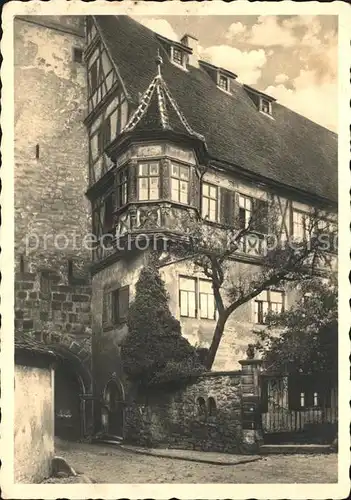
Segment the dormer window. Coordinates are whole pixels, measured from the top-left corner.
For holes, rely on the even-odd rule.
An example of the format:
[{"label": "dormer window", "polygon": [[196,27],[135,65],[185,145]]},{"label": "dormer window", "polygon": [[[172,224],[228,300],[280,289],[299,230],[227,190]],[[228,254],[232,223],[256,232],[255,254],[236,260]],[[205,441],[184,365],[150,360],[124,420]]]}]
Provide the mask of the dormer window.
[{"label": "dormer window", "polygon": [[172,54],[172,58],[173,62],[183,67],[184,67],[184,53],[179,49],[175,47],[173,47]]},{"label": "dormer window", "polygon": [[258,110],[260,112],[272,118],[273,116],[272,103],[276,101],[276,99],[254,88],[244,84],[243,86],[246,91]]},{"label": "dormer window", "polygon": [[229,81],[228,77],[225,76],[220,74],[219,76],[218,85],[221,89],[227,92],[229,92]]},{"label": "dormer window", "polygon": [[272,115],[272,103],[269,101],[263,98],[261,98],[260,103],[260,111],[266,114]]}]

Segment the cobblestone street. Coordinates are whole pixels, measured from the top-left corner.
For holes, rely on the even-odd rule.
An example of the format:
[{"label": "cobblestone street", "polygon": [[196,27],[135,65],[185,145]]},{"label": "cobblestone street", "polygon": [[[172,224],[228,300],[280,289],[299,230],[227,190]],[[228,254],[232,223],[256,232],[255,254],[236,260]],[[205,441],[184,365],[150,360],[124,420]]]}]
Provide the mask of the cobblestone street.
[{"label": "cobblestone street", "polygon": [[215,465],[168,458],[163,458],[138,454],[120,448],[107,445],[96,445],[77,443],[61,443],[57,446],[56,453],[65,458],[72,467],[79,473],[83,473],[98,483],[240,483],[328,483],[337,482],[337,455],[274,455],[263,457],[258,461],[244,464],[232,465]]}]

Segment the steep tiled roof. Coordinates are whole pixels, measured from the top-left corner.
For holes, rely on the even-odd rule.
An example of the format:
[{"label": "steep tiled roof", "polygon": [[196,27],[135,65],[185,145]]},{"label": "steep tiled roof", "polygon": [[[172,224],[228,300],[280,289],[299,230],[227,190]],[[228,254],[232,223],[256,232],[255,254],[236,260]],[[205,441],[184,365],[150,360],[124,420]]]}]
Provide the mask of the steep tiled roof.
[{"label": "steep tiled roof", "polygon": [[160,49],[163,60],[162,75],[172,95],[193,130],[205,137],[209,153],[212,158],[232,166],[238,167],[248,172],[262,176],[267,179],[333,201],[337,201],[337,135],[276,102],[273,103],[273,119],[259,112],[243,86],[235,80],[231,85],[231,95],[227,95],[218,88],[204,69],[191,67],[185,71],[171,63],[155,33],[126,16],[95,16],[96,23],[109,52],[125,85],[129,98],[138,106],[138,96],[146,90],[155,76],[155,57]]},{"label": "steep tiled roof", "polygon": [[20,334],[22,335],[17,334],[15,337],[15,353],[24,352],[29,354],[43,356],[52,358],[56,358],[56,356],[52,350],[44,343],[39,341],[27,334]]},{"label": "steep tiled roof", "polygon": [[[161,70],[159,72],[153,80],[141,98],[140,103],[135,111],[130,117],[125,127],[120,133],[130,132],[137,130],[151,131],[152,130],[165,131],[169,130],[191,136],[205,142],[205,138],[194,131],[190,126],[182,112],[180,110],[176,102],[171,95],[166,83],[162,77]],[[162,59],[159,57],[159,65],[162,65]]]}]

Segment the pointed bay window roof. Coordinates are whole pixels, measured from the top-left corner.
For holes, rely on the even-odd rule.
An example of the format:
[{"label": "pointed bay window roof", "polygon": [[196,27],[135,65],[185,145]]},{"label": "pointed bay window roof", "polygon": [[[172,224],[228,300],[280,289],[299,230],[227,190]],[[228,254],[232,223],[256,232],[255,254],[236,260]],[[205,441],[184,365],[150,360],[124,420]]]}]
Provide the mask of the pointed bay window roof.
[{"label": "pointed bay window roof", "polygon": [[204,136],[196,132],[192,128],[173,97],[161,73],[161,66],[163,62],[161,56],[158,54],[156,62],[158,68],[157,73],[144,93],[141,97],[138,106],[132,114],[125,126],[121,131],[118,139],[122,141],[125,136],[137,135],[147,139],[148,135],[154,137],[156,135],[166,133],[177,134],[183,137],[186,136],[191,139],[201,143],[205,151],[207,151],[206,141]]}]

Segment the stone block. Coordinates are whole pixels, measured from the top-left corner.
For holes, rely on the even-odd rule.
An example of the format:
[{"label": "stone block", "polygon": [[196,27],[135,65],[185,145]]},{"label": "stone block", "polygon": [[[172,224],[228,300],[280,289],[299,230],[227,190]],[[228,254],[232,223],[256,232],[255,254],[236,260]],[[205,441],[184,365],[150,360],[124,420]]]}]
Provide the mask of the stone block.
[{"label": "stone block", "polygon": [[73,294],[72,297],[72,301],[75,302],[89,302],[91,299],[90,295],[84,294]]},{"label": "stone block", "polygon": [[27,292],[23,291],[18,291],[17,293],[17,297],[20,299],[26,299],[27,297]]},{"label": "stone block", "polygon": [[33,329],[33,320],[23,320],[23,330],[29,330]]},{"label": "stone block", "polygon": [[59,312],[62,308],[62,303],[58,301],[52,301],[51,303],[51,307],[53,311],[55,310],[59,310]]},{"label": "stone block", "polygon": [[21,282],[21,289],[24,290],[32,290],[34,286],[34,283],[32,282]]},{"label": "stone block", "polygon": [[52,295],[53,300],[56,301],[62,301],[62,302],[66,300],[66,294],[62,293],[55,293],[55,291]]},{"label": "stone block", "polygon": [[63,302],[62,306],[62,310],[67,311],[72,311],[73,307],[73,303],[71,302]]}]

